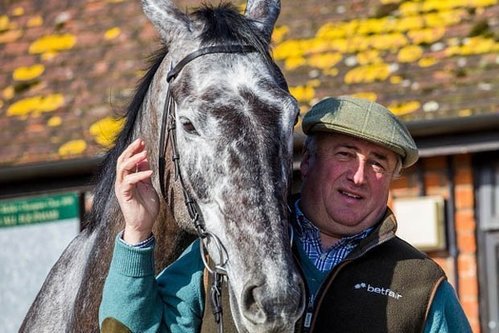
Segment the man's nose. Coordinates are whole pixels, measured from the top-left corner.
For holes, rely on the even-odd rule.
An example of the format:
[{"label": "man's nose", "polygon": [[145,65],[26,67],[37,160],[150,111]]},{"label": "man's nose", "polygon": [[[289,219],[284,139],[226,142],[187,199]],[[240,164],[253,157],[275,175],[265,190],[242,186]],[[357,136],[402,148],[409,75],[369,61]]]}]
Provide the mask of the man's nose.
[{"label": "man's nose", "polygon": [[358,158],[357,160],[358,162],[352,178],[353,182],[357,185],[361,185],[365,183],[366,179],[365,178],[365,174],[366,162],[363,158]]}]

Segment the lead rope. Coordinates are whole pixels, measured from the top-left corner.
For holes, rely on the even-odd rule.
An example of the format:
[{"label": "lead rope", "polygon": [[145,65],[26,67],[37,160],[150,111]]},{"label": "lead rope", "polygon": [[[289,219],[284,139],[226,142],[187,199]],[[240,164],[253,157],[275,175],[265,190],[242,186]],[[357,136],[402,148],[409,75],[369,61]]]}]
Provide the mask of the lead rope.
[{"label": "lead rope", "polygon": [[[164,182],[164,178],[166,162],[165,156],[166,152],[166,147],[171,137],[172,155],[172,160],[174,164],[175,173],[174,177],[175,181],[179,180],[182,188],[185,204],[200,241],[201,256],[205,267],[212,276],[212,284],[210,290],[210,296],[214,318],[218,328],[218,333],[223,333],[223,311],[221,298],[222,290],[222,285],[224,278],[227,274],[226,266],[228,261],[228,253],[218,237],[214,234],[206,230],[204,222],[198,210],[198,206],[186,190],[185,184],[180,171],[179,156],[175,133],[176,129],[176,105],[171,90],[171,83],[177,76],[185,65],[194,59],[203,55],[213,53],[242,53],[255,52],[254,47],[247,45],[222,45],[203,48],[193,52],[181,60],[174,68],[171,63],[167,78],[168,89],[162,116],[160,136],[158,166],[160,187],[163,198],[167,201],[167,195]],[[211,260],[215,263],[211,268],[207,260],[208,254],[207,247],[213,240],[213,245],[218,251],[218,261]]]}]

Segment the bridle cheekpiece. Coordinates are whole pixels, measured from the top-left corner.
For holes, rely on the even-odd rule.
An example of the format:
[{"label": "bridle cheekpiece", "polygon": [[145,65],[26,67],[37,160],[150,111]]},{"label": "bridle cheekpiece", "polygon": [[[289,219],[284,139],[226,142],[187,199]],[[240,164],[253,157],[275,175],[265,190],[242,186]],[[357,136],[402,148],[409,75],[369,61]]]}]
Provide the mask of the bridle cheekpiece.
[{"label": "bridle cheekpiece", "polygon": [[[221,288],[223,277],[227,275],[226,265],[228,260],[228,255],[227,251],[218,237],[214,234],[206,230],[205,224],[196,202],[192,198],[186,189],[185,183],[181,175],[179,161],[180,157],[176,140],[176,103],[172,93],[171,84],[186,65],[193,60],[199,57],[207,54],[222,53],[247,53],[256,52],[255,47],[248,45],[217,45],[199,49],[189,54],[185,57],[176,65],[171,64],[167,77],[168,88],[162,116],[159,147],[159,157],[158,162],[160,187],[163,198],[167,201],[167,194],[164,181],[166,162],[166,147],[171,138],[172,152],[172,160],[174,164],[175,172],[175,181],[179,180],[181,185],[187,210],[197,234],[200,239],[201,256],[206,269],[212,276],[212,283],[210,291],[211,300],[213,307],[213,311],[219,332],[223,332],[223,322],[222,318],[223,314],[221,302]],[[207,244],[212,240],[215,247],[218,251],[218,258],[214,258],[208,259]],[[209,261],[214,262],[211,267]]]}]

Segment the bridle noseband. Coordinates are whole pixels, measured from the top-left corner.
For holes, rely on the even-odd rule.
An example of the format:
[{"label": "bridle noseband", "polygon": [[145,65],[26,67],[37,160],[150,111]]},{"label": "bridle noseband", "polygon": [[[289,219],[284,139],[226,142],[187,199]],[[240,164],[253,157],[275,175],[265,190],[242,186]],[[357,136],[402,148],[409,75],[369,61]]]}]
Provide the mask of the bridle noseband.
[{"label": "bridle noseband", "polygon": [[[171,84],[185,66],[194,59],[207,54],[222,53],[244,53],[257,52],[254,47],[247,45],[219,45],[199,49],[189,54],[185,57],[176,65],[171,67],[167,75],[168,89],[162,116],[159,149],[159,157],[158,162],[160,187],[163,198],[167,201],[167,194],[164,181],[166,161],[165,157],[167,144],[171,137],[172,153],[172,160],[174,164],[175,172],[175,181],[179,180],[181,185],[187,210],[200,240],[201,256],[206,269],[212,276],[212,283],[210,293],[211,300],[213,307],[213,311],[219,332],[223,332],[223,328],[221,296],[221,288],[223,277],[227,275],[226,265],[228,260],[228,255],[226,249],[216,235],[206,230],[204,220],[199,212],[199,208],[186,189],[185,183],[180,172],[179,155],[175,132],[176,128],[176,104],[172,93]],[[213,241],[215,247],[218,251],[218,260],[212,259],[213,265],[208,264],[208,253],[206,248],[208,241]]]}]

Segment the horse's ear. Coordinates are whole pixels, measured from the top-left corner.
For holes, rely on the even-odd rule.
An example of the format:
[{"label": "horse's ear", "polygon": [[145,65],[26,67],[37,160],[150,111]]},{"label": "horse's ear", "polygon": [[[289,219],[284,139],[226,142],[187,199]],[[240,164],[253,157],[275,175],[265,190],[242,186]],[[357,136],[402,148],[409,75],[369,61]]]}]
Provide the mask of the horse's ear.
[{"label": "horse's ear", "polygon": [[175,38],[189,32],[189,25],[190,21],[187,15],[178,10],[171,0],[142,0],[143,11],[160,34],[162,38],[167,45]]},{"label": "horse's ear", "polygon": [[268,42],[270,42],[273,29],[279,15],[280,11],[280,0],[248,0],[245,13],[246,16],[254,21],[258,28],[264,35]]}]

